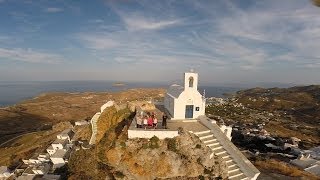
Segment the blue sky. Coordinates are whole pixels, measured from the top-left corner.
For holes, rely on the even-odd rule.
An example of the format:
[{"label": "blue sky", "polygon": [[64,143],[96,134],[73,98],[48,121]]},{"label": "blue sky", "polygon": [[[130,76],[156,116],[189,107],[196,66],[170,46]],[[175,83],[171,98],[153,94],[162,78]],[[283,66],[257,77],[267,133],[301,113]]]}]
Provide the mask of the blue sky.
[{"label": "blue sky", "polygon": [[115,1],[91,1],[81,0],[77,1],[51,0],[34,1],[28,0],[0,0],[0,81],[57,80],[106,80],[129,81],[159,81],[166,82],[180,79],[182,73],[192,68],[200,73],[200,80],[205,83],[229,83],[274,82],[306,84],[320,84],[320,9],[312,5],[309,0],[263,0],[259,1],[243,0],[211,0],[205,1],[183,0],[157,1],[147,0],[131,1],[125,0]]}]

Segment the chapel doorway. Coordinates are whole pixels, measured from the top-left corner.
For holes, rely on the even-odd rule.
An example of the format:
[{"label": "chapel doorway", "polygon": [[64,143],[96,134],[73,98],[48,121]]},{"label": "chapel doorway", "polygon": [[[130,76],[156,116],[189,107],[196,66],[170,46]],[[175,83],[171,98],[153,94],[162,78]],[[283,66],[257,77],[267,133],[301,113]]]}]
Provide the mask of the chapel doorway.
[{"label": "chapel doorway", "polygon": [[185,118],[188,119],[192,119],[193,117],[193,112],[194,106],[192,105],[186,105],[185,114]]}]

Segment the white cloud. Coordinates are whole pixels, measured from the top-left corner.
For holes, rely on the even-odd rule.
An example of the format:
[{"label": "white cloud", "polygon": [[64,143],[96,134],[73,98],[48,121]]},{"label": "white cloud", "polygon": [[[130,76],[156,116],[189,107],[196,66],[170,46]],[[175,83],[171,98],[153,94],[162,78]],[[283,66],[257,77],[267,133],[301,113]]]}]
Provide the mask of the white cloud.
[{"label": "white cloud", "polygon": [[144,17],[134,16],[123,16],[122,19],[124,22],[128,30],[157,30],[166,28],[171,26],[175,26],[181,24],[181,20],[157,20],[149,18],[148,19]]},{"label": "white cloud", "polygon": [[93,19],[88,21],[91,23],[98,23],[96,24],[102,23],[105,21],[101,19]]},{"label": "white cloud", "polygon": [[35,51],[31,49],[24,49],[18,48],[10,49],[0,48],[0,56],[1,58],[5,58],[11,60],[15,60],[33,63],[48,63],[53,64],[61,62],[63,58],[56,54],[54,54],[42,52]]},{"label": "white cloud", "polygon": [[61,8],[53,7],[49,7],[44,10],[49,13],[54,13],[63,11],[63,9]]},{"label": "white cloud", "polygon": [[[263,6],[258,6],[242,10],[229,2],[228,5],[231,11],[230,15],[219,19],[217,22],[217,26],[220,35],[232,39],[238,38],[241,40],[249,40],[249,43],[256,45],[247,48],[253,52],[258,51],[264,51],[264,54],[257,57],[254,59],[268,61],[289,61],[291,66],[299,66],[298,61],[311,61],[318,58],[318,62],[320,59],[320,44],[318,43],[320,39],[320,17],[319,10],[310,4],[290,3],[280,4],[277,0],[275,4],[271,2]],[[266,52],[267,49],[266,44],[273,47],[274,51],[280,52],[283,51],[280,55],[270,52]],[[239,54],[240,59],[245,58]],[[228,54],[233,53],[228,51]]]},{"label": "white cloud", "polygon": [[[172,11],[162,7],[164,11],[158,14],[143,11],[133,12],[119,8],[114,10],[121,19],[120,23],[108,24],[98,20],[99,26],[93,28],[96,32],[90,32],[82,33],[78,38],[84,46],[92,50],[93,54],[104,61],[114,63],[122,67],[140,65],[143,69],[155,65],[159,68],[169,68],[176,67],[178,72],[187,67],[194,67],[212,72],[217,71],[228,74],[230,78],[241,79],[237,75],[242,73],[242,78],[250,77],[251,73],[263,74],[264,72],[275,71],[285,67],[284,71],[298,67],[310,67],[317,68],[319,63],[320,44],[315,39],[320,39],[320,18],[316,18],[318,13],[308,6],[297,6],[293,3],[289,6],[277,5],[266,5],[253,6],[243,10],[232,4],[227,4],[228,9],[220,14],[212,10],[212,6],[206,5],[199,7],[205,11],[198,14],[200,18],[187,16],[180,12]],[[177,34],[169,28],[174,28],[184,26]],[[156,31],[167,29],[168,31]],[[306,63],[300,63],[305,59]],[[277,68],[277,64],[282,65]]]},{"label": "white cloud", "polygon": [[105,50],[114,48],[120,45],[119,42],[116,41],[107,35],[103,33],[91,33],[89,34],[80,34],[79,33],[78,38],[81,42],[82,40],[82,44],[87,47],[94,50]]}]

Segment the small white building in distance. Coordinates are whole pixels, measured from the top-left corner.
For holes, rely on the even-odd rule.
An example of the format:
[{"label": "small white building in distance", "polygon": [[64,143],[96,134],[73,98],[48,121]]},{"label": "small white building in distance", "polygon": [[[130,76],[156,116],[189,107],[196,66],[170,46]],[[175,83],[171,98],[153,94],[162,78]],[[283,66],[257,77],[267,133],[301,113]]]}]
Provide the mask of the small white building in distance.
[{"label": "small white building in distance", "polygon": [[68,139],[56,139],[52,144],[53,149],[57,150],[58,149],[64,149],[68,142]]},{"label": "small white building in distance", "polygon": [[[47,152],[50,156],[54,154],[56,152],[56,148],[55,150],[51,144],[46,150]],[[25,164],[27,164],[26,162]]]},{"label": "small white building in distance", "polygon": [[39,174],[41,175],[46,174],[48,173],[50,169],[50,165],[47,163],[43,163],[45,164],[37,165],[32,167],[32,170],[34,174]]},{"label": "small white building in distance", "polygon": [[61,133],[57,135],[57,139],[63,140],[67,139],[70,143],[72,138],[74,135],[74,131],[73,133],[72,129],[67,129],[61,132]]},{"label": "small white building in distance", "polygon": [[205,99],[198,91],[198,74],[192,71],[184,73],[184,86],[176,85],[178,84],[171,85],[167,91],[164,101],[165,108],[170,115],[172,120],[177,119],[195,119],[202,115],[205,115]]},{"label": "small white building in distance", "polygon": [[50,158],[53,164],[54,164],[54,168],[57,168],[62,166],[66,163],[67,163],[70,156],[70,152],[71,152],[70,150],[60,149],[58,149]]},{"label": "small white building in distance", "polygon": [[75,122],[75,126],[79,126],[88,125],[89,123],[89,122],[85,120],[80,120],[82,121],[77,121]]}]

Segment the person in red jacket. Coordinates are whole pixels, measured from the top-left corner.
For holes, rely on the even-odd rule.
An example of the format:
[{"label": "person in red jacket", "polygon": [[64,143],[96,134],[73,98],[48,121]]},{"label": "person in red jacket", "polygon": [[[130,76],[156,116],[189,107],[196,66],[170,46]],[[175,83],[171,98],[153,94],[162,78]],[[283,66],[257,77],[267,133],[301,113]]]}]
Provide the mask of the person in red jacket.
[{"label": "person in red jacket", "polygon": [[152,127],[153,125],[153,120],[151,116],[149,116],[148,121],[148,127]]}]

